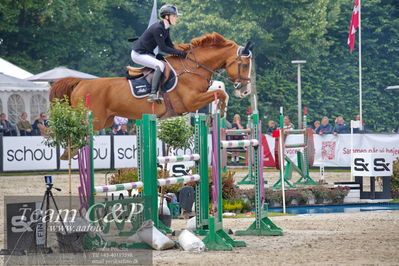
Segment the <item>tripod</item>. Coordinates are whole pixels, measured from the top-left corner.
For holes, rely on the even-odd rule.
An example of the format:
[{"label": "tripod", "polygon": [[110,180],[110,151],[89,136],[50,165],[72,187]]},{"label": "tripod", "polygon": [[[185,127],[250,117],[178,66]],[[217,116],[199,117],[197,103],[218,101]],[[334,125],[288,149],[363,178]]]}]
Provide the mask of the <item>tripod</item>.
[{"label": "tripod", "polygon": [[[39,221],[40,220],[42,220],[43,214],[43,209],[45,202],[46,204],[46,208],[44,214],[44,215],[48,215],[48,212],[50,208],[50,197],[52,200],[58,215],[58,217],[61,217],[61,215],[58,207],[55,200],[52,192],[52,188],[56,189],[57,191],[61,191],[61,189],[59,188],[53,187],[53,183],[47,183],[47,188],[44,194],[40,210],[40,219],[38,219],[38,224],[36,228],[36,230],[38,229]],[[44,244],[38,245],[41,248],[45,250],[49,253],[52,253],[51,248],[47,247],[47,237],[48,227],[49,217],[46,216],[45,225],[45,232],[44,239],[45,237]],[[68,233],[65,225],[63,219],[60,219],[62,225],[64,229],[66,234]],[[37,232],[36,235],[37,237]]]}]

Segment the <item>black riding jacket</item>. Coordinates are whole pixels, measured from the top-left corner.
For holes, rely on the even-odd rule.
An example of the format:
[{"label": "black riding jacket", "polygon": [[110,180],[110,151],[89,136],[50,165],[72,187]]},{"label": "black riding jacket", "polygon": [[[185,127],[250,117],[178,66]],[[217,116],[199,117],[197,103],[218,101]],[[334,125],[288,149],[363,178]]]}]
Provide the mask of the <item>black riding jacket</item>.
[{"label": "black riding jacket", "polygon": [[165,29],[165,26],[163,20],[152,25],[147,29],[145,31],[136,42],[133,47],[133,50],[141,54],[150,54],[154,55],[153,50],[158,46],[161,51],[168,54],[179,55],[177,56],[185,57],[187,54],[187,52],[181,50],[175,49],[169,35],[169,29]]}]

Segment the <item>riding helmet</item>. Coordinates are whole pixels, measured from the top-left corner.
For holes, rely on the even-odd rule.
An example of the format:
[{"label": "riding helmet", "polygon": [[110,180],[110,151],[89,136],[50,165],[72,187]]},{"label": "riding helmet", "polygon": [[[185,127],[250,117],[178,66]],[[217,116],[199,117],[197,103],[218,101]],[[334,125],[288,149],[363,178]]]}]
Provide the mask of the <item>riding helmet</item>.
[{"label": "riding helmet", "polygon": [[167,15],[181,15],[178,11],[178,10],[174,5],[168,4],[166,4],[161,7],[159,13],[160,11],[160,17],[163,18]]}]

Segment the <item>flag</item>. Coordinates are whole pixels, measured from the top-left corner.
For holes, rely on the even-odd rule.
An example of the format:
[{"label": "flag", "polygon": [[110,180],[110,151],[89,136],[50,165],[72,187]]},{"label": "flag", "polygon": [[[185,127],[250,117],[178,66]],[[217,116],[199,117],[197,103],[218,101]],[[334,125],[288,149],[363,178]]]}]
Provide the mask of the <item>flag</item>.
[{"label": "flag", "polygon": [[359,0],[355,0],[355,2],[351,20],[349,33],[348,40],[348,44],[350,48],[350,52],[352,53],[354,49],[355,42],[355,38],[356,30],[359,26]]},{"label": "flag", "polygon": [[147,28],[149,27],[156,22],[157,22],[157,0],[154,0],[151,14],[148,26]]},{"label": "flag", "polygon": [[[148,25],[147,29],[148,28],[150,27],[150,26],[158,21],[157,16],[157,0],[154,0],[151,14],[150,19]],[[158,50],[159,50],[157,46],[154,50],[154,53],[157,54],[158,54]]]}]

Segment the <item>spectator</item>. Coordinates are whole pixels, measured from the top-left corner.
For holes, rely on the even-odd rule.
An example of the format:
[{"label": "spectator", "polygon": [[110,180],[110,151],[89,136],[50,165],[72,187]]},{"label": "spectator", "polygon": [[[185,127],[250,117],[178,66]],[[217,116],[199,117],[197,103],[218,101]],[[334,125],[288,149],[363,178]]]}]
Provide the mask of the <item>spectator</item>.
[{"label": "spectator", "polygon": [[24,111],[21,115],[21,120],[17,123],[17,127],[19,131],[21,136],[31,136],[32,134],[32,126],[29,121],[25,120],[27,119],[27,113],[25,112]]},{"label": "spectator", "polygon": [[120,127],[116,124],[113,124],[112,129],[111,127],[112,130],[107,134],[110,135],[118,135],[118,127]]},{"label": "spectator", "polygon": [[129,133],[129,135],[136,135],[136,125],[134,124],[130,130]]},{"label": "spectator", "polygon": [[121,117],[117,116],[115,116],[114,119],[114,125],[115,123],[118,127],[118,131],[119,129],[120,131],[121,125],[129,123],[128,122],[128,118]]},{"label": "spectator", "polygon": [[266,132],[266,134],[267,134],[271,135],[273,131],[277,130],[277,126],[275,122],[272,120],[271,119],[268,123],[268,128]]},{"label": "spectator", "polygon": [[7,136],[17,136],[17,134],[11,123],[7,120],[7,117],[5,113],[1,113],[0,116],[0,135]]},{"label": "spectator", "polygon": [[342,116],[338,116],[336,119],[336,123],[334,127],[333,133],[334,135],[341,134],[348,134],[349,132],[349,128],[347,124],[345,122]]},{"label": "spectator", "polygon": [[[235,114],[233,118],[232,127],[232,129],[244,129],[244,128],[241,124],[241,118],[239,114]],[[239,163],[239,152],[232,152],[231,161],[234,163]],[[230,136],[229,140],[230,139],[235,140],[242,140],[243,138],[243,136]]]},{"label": "spectator", "polygon": [[[364,133],[366,132],[365,128],[365,124],[362,120],[362,124],[361,128],[353,128],[353,133],[357,134],[360,133]],[[356,121],[360,121],[360,116],[361,115],[357,114],[356,119]]]},{"label": "spectator", "polygon": [[320,121],[318,120],[314,122],[314,128],[313,133],[316,133],[316,131],[320,126]]},{"label": "spectator", "polygon": [[317,134],[321,135],[325,134],[329,134],[333,133],[333,129],[330,123],[329,122],[329,118],[325,116],[325,117],[322,118],[321,125],[317,128],[316,133]]},{"label": "spectator", "polygon": [[117,131],[117,135],[129,135],[128,129],[127,128],[127,124],[123,124],[119,127],[121,128]]},{"label": "spectator", "polygon": [[292,124],[288,116],[285,116],[284,119],[284,129],[294,129],[295,127],[293,123]]},{"label": "spectator", "polygon": [[33,134],[31,135],[36,136],[46,136],[46,130],[48,127],[48,123],[46,114],[43,111],[39,116],[34,122],[32,126]]}]

